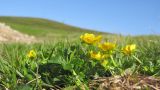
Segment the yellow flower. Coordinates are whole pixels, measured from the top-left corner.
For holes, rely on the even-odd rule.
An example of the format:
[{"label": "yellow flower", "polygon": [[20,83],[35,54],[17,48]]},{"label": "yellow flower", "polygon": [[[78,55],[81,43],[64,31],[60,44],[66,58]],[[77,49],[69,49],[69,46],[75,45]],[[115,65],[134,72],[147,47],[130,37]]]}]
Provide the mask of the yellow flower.
[{"label": "yellow flower", "polygon": [[80,39],[86,43],[89,44],[93,44],[99,42],[100,42],[100,41],[102,37],[101,35],[97,36],[96,36],[93,34],[85,33],[85,34],[80,36]]},{"label": "yellow flower", "polygon": [[30,50],[27,55],[27,57],[31,58],[35,58],[37,55],[35,51],[34,50]]},{"label": "yellow flower", "polygon": [[98,53],[91,51],[90,52],[90,57],[97,60],[102,60],[105,56],[99,52]]},{"label": "yellow flower", "polygon": [[127,54],[131,54],[131,52],[132,52],[136,49],[136,45],[134,44],[130,44],[132,45],[128,45],[123,48],[122,47],[123,53],[129,55]]},{"label": "yellow flower", "polygon": [[116,45],[114,43],[106,42],[102,44],[99,44],[99,48],[103,50],[104,51],[109,51],[114,49]]},{"label": "yellow flower", "polygon": [[102,36],[100,35],[99,35],[95,37],[95,43],[97,43],[101,41],[102,40]]}]

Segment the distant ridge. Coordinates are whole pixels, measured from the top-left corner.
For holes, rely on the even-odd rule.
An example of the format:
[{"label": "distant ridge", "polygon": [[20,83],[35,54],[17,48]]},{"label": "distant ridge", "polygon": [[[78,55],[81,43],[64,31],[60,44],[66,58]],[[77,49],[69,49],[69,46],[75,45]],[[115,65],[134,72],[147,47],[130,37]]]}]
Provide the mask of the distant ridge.
[{"label": "distant ridge", "polygon": [[12,28],[19,31],[20,32],[30,35],[32,35],[39,38],[44,38],[44,37],[48,39],[57,38],[63,38],[65,37],[74,38],[81,34],[86,32],[91,33],[110,34],[109,33],[105,33],[92,30],[80,28],[81,27],[77,27],[69,25],[55,21],[41,18],[25,17],[8,16],[0,16],[0,22],[3,23],[7,24],[8,25]]}]

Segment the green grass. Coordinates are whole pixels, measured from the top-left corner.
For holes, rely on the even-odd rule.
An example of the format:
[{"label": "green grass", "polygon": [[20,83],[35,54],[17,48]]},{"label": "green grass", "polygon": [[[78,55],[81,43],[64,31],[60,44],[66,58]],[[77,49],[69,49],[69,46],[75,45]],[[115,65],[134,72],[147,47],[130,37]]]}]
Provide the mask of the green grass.
[{"label": "green grass", "polygon": [[[159,38],[153,36],[149,39],[150,35],[146,38],[141,36],[142,37],[123,37],[120,42],[117,42],[116,47],[112,55],[113,59],[109,58],[107,59],[108,63],[106,66],[102,66],[100,61],[95,60],[90,58],[89,51],[92,50],[101,51],[94,45],[89,45],[82,43],[78,40],[73,42],[62,42],[43,44],[16,44],[18,43],[12,44],[0,44],[0,89],[8,88],[14,90],[25,90],[40,89],[44,88],[48,89],[52,88],[54,89],[60,87],[61,89],[66,87],[65,90],[77,87],[82,88],[80,87],[88,88],[88,84],[90,80],[94,79],[94,77],[108,77],[116,75],[125,75],[129,70],[129,74],[135,75],[154,76],[160,77],[160,42]],[[121,51],[121,48],[128,44],[137,44],[137,49],[133,54],[128,56],[123,54]],[[25,55],[32,49],[36,51],[38,57],[34,58],[29,58]]]}]

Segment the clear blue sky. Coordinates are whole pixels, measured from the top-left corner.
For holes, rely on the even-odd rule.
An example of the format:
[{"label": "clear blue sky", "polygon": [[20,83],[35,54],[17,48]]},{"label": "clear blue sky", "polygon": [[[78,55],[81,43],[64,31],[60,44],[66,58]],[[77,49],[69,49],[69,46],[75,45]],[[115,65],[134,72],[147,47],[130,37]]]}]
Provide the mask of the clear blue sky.
[{"label": "clear blue sky", "polygon": [[3,16],[24,16],[39,17],[46,18],[66,23],[72,25],[81,27],[85,28],[94,29],[105,32],[120,33],[125,35],[128,34],[134,35],[149,34],[160,34],[160,0],[0,0],[0,15]]}]

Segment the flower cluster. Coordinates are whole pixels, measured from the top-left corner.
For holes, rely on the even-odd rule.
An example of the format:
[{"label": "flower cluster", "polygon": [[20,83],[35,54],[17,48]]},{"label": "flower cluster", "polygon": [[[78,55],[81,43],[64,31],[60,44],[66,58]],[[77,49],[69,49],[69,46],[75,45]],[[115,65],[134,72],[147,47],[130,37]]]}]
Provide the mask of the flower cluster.
[{"label": "flower cluster", "polygon": [[[89,53],[90,58],[96,60],[100,61],[101,65],[104,66],[108,63],[108,59],[111,58],[111,57],[113,53],[111,52],[115,51],[117,45],[114,43],[106,41],[107,42],[102,42],[102,36],[100,35],[97,36],[93,34],[85,33],[85,34],[80,36],[81,41],[89,45],[94,46],[92,45],[97,46],[94,48],[96,48],[95,50],[91,50]],[[135,44],[130,44],[132,45],[127,45],[124,47],[123,47],[121,52],[125,55],[131,55],[131,54],[134,50],[135,52],[136,46]]]}]

